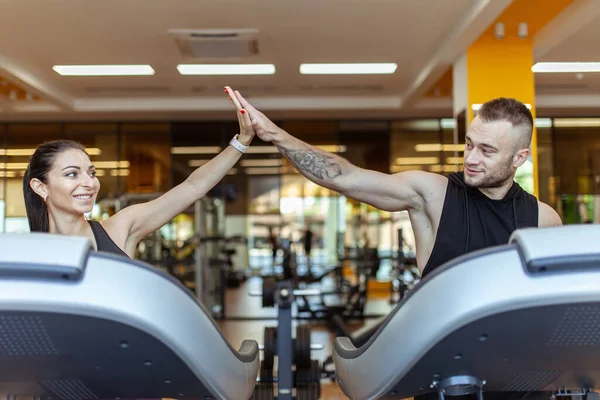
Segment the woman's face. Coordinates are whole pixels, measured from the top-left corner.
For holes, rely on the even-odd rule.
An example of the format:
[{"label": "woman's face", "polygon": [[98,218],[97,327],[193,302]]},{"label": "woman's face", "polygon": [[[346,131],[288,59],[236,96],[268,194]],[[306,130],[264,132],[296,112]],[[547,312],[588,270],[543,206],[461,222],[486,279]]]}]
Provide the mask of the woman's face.
[{"label": "woman's face", "polygon": [[88,156],[82,151],[74,149],[69,149],[57,155],[54,164],[47,177],[46,192],[48,196],[46,202],[48,208],[55,208],[65,212],[80,214],[91,212],[100,188],[100,184],[96,176],[95,168],[92,164]]}]

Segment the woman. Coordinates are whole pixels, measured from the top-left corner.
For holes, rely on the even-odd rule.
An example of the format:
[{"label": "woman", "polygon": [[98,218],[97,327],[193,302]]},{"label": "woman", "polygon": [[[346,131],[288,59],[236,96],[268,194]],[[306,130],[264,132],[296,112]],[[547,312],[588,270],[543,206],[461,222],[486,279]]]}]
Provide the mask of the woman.
[{"label": "woman", "polygon": [[211,190],[237,162],[255,135],[248,113],[242,107],[230,88],[226,86],[225,90],[236,107],[241,134],[235,136],[228,147],[213,159],[196,170],[183,182],[160,197],[152,201],[127,207],[102,222],[86,220],[84,213],[92,211],[100,185],[95,173],[95,169],[83,146],[76,142],[65,140],[53,141],[41,145],[32,156],[24,176],[23,185],[26,209],[31,231],[88,237],[96,250],[114,253],[133,258],[139,242],[153,232],[157,230]]}]

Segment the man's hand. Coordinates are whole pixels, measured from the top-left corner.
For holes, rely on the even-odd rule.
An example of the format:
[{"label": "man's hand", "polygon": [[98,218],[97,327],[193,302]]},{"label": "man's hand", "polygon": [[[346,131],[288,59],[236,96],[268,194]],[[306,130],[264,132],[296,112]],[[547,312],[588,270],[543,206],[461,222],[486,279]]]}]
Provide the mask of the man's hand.
[{"label": "man's hand", "polygon": [[230,87],[226,86],[225,91],[229,96],[237,110],[236,116],[237,115],[240,128],[240,133],[238,138],[239,142],[245,145],[249,145],[255,135],[255,131],[252,125],[251,118],[247,110],[243,108]]},{"label": "man's hand", "polygon": [[266,142],[274,142],[284,131],[281,129],[261,112],[255,109],[238,91],[234,91],[235,102],[237,100],[245,110],[249,111],[252,126],[260,139]]}]

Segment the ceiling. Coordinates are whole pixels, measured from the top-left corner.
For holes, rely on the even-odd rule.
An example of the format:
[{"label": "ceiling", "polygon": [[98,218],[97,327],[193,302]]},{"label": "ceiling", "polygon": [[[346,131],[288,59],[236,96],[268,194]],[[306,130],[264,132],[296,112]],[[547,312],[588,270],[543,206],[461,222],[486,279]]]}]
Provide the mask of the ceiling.
[{"label": "ceiling", "polygon": [[[380,0],[358,1],[336,0],[306,0],[299,2],[275,0],[144,0],[107,0],[100,2],[85,0],[57,0],[40,2],[31,0],[5,0],[0,18],[0,118],[7,120],[102,119],[152,119],[161,118],[184,119],[233,118],[232,107],[223,92],[223,85],[230,85],[249,97],[258,108],[277,118],[330,117],[361,118],[409,116],[447,116],[452,114],[452,64],[494,21],[510,4],[512,0]],[[600,51],[595,45],[600,34],[600,6],[596,0],[576,0],[534,37],[535,61],[597,61]],[[548,113],[562,114],[594,109],[600,104],[600,74],[540,74],[536,77],[537,105]],[[257,29],[258,55],[229,58],[190,58],[182,54],[169,31],[176,29]],[[67,77],[57,74],[51,67],[57,64],[150,64],[156,72],[151,76],[129,77]],[[265,76],[181,76],[176,65],[187,63],[273,63],[277,73]],[[388,75],[300,75],[299,64],[312,63],[355,62],[389,62],[399,64],[396,73]]]},{"label": "ceiling", "polygon": [[[546,61],[550,62],[563,61],[595,62],[600,60],[600,49],[597,45],[600,34],[600,18],[597,13],[597,5],[590,2],[583,2],[591,5],[585,9],[591,9],[591,13],[587,15],[582,15],[582,9],[577,19],[573,19],[571,23],[579,21],[575,26],[565,33],[565,40],[548,49],[537,61]],[[542,94],[566,94],[575,95],[579,94],[596,96],[600,95],[600,74],[596,73],[580,74],[569,73],[567,74],[537,74],[536,79],[536,92]],[[566,22],[562,22],[563,29],[567,30]]]}]

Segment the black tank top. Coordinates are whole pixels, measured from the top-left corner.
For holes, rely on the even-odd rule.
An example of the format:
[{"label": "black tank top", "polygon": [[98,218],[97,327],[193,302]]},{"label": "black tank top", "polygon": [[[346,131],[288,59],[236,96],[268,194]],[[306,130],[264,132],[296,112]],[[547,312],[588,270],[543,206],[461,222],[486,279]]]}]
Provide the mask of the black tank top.
[{"label": "black tank top", "polygon": [[448,184],[439,226],[432,252],[423,272],[422,278],[444,263],[466,253],[493,246],[507,244],[510,236],[516,228],[533,227],[538,227],[538,203],[536,197],[526,192],[515,181],[503,199],[497,200],[490,199],[476,188],[469,187],[464,182],[463,172],[448,175]]},{"label": "black tank top", "polygon": [[92,220],[88,220],[93,232],[96,242],[97,247],[97,251],[107,252],[127,257],[129,258],[127,254],[118,247],[110,237],[100,223],[100,222]]},{"label": "black tank top", "polygon": [[[538,206],[537,199],[525,191],[515,182],[502,200],[492,200],[475,188],[468,187],[464,182],[463,173],[453,173],[448,176],[448,185],[437,235],[431,255],[423,271],[422,278],[438,267],[451,260],[466,253],[492,246],[507,244],[511,233],[518,228],[538,227]],[[522,392],[486,392],[483,398],[489,400],[516,400],[522,396]],[[436,392],[415,396],[413,400],[440,400]],[[476,400],[476,395],[469,396],[452,396],[451,400]]]}]

